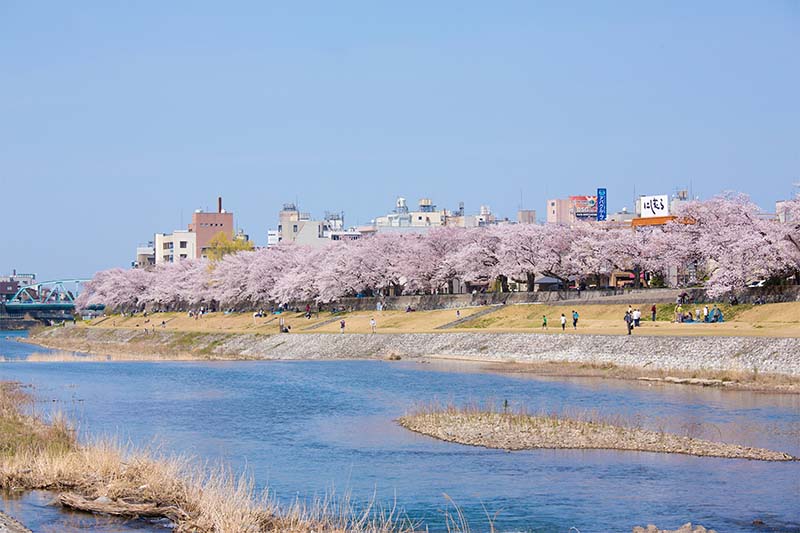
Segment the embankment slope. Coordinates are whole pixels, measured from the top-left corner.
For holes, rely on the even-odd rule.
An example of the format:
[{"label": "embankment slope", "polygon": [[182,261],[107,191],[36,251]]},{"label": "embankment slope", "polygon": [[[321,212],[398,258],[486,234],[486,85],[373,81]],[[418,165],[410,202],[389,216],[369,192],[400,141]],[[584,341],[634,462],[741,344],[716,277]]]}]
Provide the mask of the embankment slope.
[{"label": "embankment slope", "polygon": [[322,333],[294,334],[210,333],[160,330],[146,332],[134,329],[64,327],[46,329],[34,334],[30,341],[50,348],[116,355],[150,355],[169,358],[184,355],[194,358],[317,359],[385,358],[397,355],[408,358],[428,356],[465,359],[486,362],[566,362],[598,365],[609,364],[638,368],[689,371],[736,371],[800,376],[800,338],[743,337],[578,335],[470,332],[374,334],[340,334]]}]

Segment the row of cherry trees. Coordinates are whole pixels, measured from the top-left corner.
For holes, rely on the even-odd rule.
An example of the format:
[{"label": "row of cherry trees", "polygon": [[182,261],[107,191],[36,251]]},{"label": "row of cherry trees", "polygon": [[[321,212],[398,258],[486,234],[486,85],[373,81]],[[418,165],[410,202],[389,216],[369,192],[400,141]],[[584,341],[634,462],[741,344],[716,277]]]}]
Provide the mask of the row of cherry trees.
[{"label": "row of cherry trees", "polygon": [[[423,234],[379,234],[350,242],[337,242],[323,248],[287,245],[226,255],[218,261],[190,260],[160,265],[153,269],[114,269],[98,272],[79,297],[79,307],[102,303],[113,309],[134,309],[149,305],[172,309],[192,307],[217,302],[220,306],[244,309],[298,301],[328,302],[357,294],[433,293],[450,289],[456,280],[481,284],[498,280],[503,287],[509,279],[527,282],[532,288],[535,276],[547,275],[565,279],[607,275],[615,271],[637,269],[663,275],[671,269],[693,266],[713,297],[744,286],[750,279],[789,276],[800,270],[800,224],[766,220],[758,216],[759,209],[745,196],[730,194],[705,201],[691,202],[682,207],[679,220],[660,226],[641,228],[606,228],[589,223],[572,226],[515,224],[469,229],[442,227]],[[787,210],[800,220],[800,199],[790,202]]]}]

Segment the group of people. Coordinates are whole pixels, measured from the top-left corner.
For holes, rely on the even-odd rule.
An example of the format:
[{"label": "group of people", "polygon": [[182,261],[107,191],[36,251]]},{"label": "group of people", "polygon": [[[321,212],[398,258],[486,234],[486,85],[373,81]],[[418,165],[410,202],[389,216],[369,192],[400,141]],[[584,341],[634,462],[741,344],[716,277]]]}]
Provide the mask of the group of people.
[{"label": "group of people", "polygon": [[722,312],[715,303],[711,309],[706,304],[701,310],[698,306],[692,313],[691,309],[685,310],[682,305],[678,304],[675,309],[675,322],[680,323],[697,323],[701,322],[708,323],[717,323],[724,322],[724,317]]},{"label": "group of people", "polygon": [[193,318],[196,320],[202,317],[202,316],[208,312],[205,306],[201,306],[198,310],[189,310],[188,312],[188,316],[189,318]]},{"label": "group of people", "polygon": [[[577,331],[577,326],[579,318],[579,314],[576,310],[572,310],[571,314],[573,329]],[[563,332],[566,330],[568,320],[566,315],[563,312],[560,317],[560,324]],[[542,330],[548,330],[548,320],[547,315],[542,315]]]},{"label": "group of people", "polygon": [[[370,329],[373,334],[377,332],[377,322],[375,318],[371,317],[369,321]],[[341,319],[340,322],[340,333],[344,334],[346,326],[346,322],[345,319]]]}]

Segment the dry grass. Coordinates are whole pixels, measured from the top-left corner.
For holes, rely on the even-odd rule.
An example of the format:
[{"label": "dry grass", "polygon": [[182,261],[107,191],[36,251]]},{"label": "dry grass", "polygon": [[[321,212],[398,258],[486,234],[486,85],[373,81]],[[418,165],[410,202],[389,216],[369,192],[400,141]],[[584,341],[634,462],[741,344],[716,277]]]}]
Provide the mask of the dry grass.
[{"label": "dry grass", "polygon": [[39,417],[25,414],[33,408],[33,397],[22,388],[20,384],[8,382],[0,382],[0,460],[24,453],[43,454],[47,455],[60,453],[71,448],[74,444],[74,435],[63,416],[55,416],[48,422]]},{"label": "dry grass", "polygon": [[[99,440],[85,444],[78,443],[72,430],[62,417],[48,422],[28,412],[32,398],[17,383],[0,383],[0,490],[44,489],[59,492],[62,504],[80,509],[132,517],[142,516],[165,517],[175,522],[177,533],[212,533],[412,533],[421,529],[395,507],[385,509],[370,503],[358,505],[347,496],[338,498],[333,495],[308,503],[299,500],[288,506],[280,506],[266,491],[256,492],[252,477],[240,476],[221,466],[200,465],[189,457],[168,455],[157,449],[140,449],[111,440]],[[460,524],[459,519],[446,514],[446,520]],[[468,528],[452,530],[467,532]]]},{"label": "dry grass", "polygon": [[62,350],[57,350],[50,352],[35,352],[27,355],[25,359],[6,359],[0,358],[0,362],[10,363],[17,362],[43,362],[74,363],[122,361],[193,361],[226,360],[234,359],[238,360],[247,359],[243,357],[230,358],[185,352],[171,353],[167,352],[155,354],[151,353],[117,353],[101,354],[73,352]]},{"label": "dry grass", "polygon": [[[268,315],[264,317],[253,317],[251,313],[209,313],[198,319],[190,318],[184,313],[158,313],[147,316],[124,317],[113,315],[99,318],[80,325],[88,327],[107,328],[155,329],[161,331],[180,331],[278,334],[279,319],[283,317],[285,324],[292,327],[292,333],[314,332],[339,333],[339,319],[346,319],[346,333],[371,333],[370,318],[376,318],[378,332],[433,331],[438,327],[457,320],[455,308],[446,310],[420,311],[407,313],[403,311],[360,311],[334,314],[329,312],[312,315],[311,319],[306,319],[304,313],[285,312],[281,315]],[[483,309],[478,307],[460,308],[461,319]],[[161,321],[165,322],[165,327],[161,327]]]},{"label": "dry grass", "polygon": [[[752,306],[748,305],[730,306],[726,304],[718,304],[724,314],[726,322],[720,324],[706,323],[672,323],[675,304],[657,304],[657,322],[650,321],[650,308],[653,303],[641,302],[630,302],[631,307],[642,310],[641,327],[635,329],[634,335],[717,336],[759,336],[792,337],[800,336],[800,302]],[[458,330],[504,331],[530,331],[544,333],[541,327],[543,314],[548,317],[549,327],[546,333],[555,334],[616,334],[623,335],[627,333],[623,317],[629,304],[600,304],[582,305],[578,302],[559,305],[514,305],[506,306],[496,312],[460,325]],[[577,330],[573,330],[571,315],[573,309],[578,311],[580,316]],[[565,333],[560,328],[560,316],[563,312],[567,318],[567,327]],[[686,310],[702,309],[703,304],[682,306]]]},{"label": "dry grass", "polygon": [[[559,316],[564,313],[568,320],[567,334],[627,334],[622,318],[629,304],[582,304],[578,301],[556,305],[523,304],[503,306],[495,312],[462,324],[455,330],[435,329],[456,320],[456,309],[411,312],[397,311],[362,311],[334,314],[325,312],[306,320],[303,313],[284,313],[280,315],[295,333],[314,332],[339,333],[339,319],[346,319],[346,333],[367,333],[371,331],[369,319],[376,318],[379,333],[441,332],[471,330],[498,332],[541,332],[541,315],[548,315],[550,334],[562,334],[559,324]],[[718,304],[725,314],[726,322],[719,324],[676,324],[671,322],[674,312],[674,304],[658,304],[657,322],[649,321],[651,302],[629,302],[633,307],[641,309],[643,314],[642,326],[635,331],[636,335],[719,336],[762,336],[795,337],[800,335],[800,302],[769,304],[759,306]],[[170,331],[273,334],[278,332],[279,315],[253,318],[252,313],[210,313],[199,319],[190,318],[184,313],[158,313],[149,316],[123,317],[116,315],[98,318],[78,327],[142,329],[146,327]],[[579,330],[573,331],[571,325],[571,313],[574,308],[580,313]],[[461,318],[468,317],[487,307],[461,308]],[[693,311],[699,305],[685,305],[684,309]],[[167,324],[161,329],[161,320]]]},{"label": "dry grass", "polygon": [[786,453],[700,439],[691,434],[681,435],[643,429],[640,420],[627,424],[621,416],[611,420],[608,415],[601,416],[597,413],[580,413],[576,416],[543,412],[532,414],[523,408],[510,409],[507,403],[500,408],[491,403],[484,407],[474,404],[463,406],[432,404],[420,405],[398,420],[401,426],[416,432],[446,441],[469,445],[510,450],[519,450],[545,448],[552,449],[601,449],[682,454],[705,457],[717,457],[772,461],[793,461],[798,459]]}]

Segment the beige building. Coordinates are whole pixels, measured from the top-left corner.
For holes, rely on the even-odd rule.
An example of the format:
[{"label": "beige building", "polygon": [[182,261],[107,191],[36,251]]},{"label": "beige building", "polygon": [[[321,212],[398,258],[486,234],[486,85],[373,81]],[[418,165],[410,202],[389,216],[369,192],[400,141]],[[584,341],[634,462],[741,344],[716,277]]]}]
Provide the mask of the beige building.
[{"label": "beige building", "polygon": [[155,234],[154,243],[155,264],[171,262],[175,262],[186,259],[197,257],[197,234],[189,230],[177,230],[170,234]]},{"label": "beige building", "polygon": [[361,233],[354,230],[345,230],[344,225],[344,219],[342,213],[326,213],[323,220],[311,220],[311,214],[300,212],[295,204],[284,204],[283,208],[279,213],[279,222],[277,231],[268,231],[268,245],[274,245],[280,243],[291,243],[312,246],[323,246],[333,241],[352,240],[359,238]]},{"label": "beige building", "polygon": [[517,213],[517,223],[524,224],[536,224],[536,210],[524,210],[520,209]]},{"label": "beige building", "polygon": [[575,219],[572,213],[572,205],[570,199],[551,199],[547,201],[547,210],[546,221],[550,224],[557,224],[568,225],[574,223]]},{"label": "beige building", "polygon": [[134,268],[146,268],[155,264],[155,253],[154,244],[152,241],[146,244],[140,244],[136,249],[136,258],[131,266]]}]

